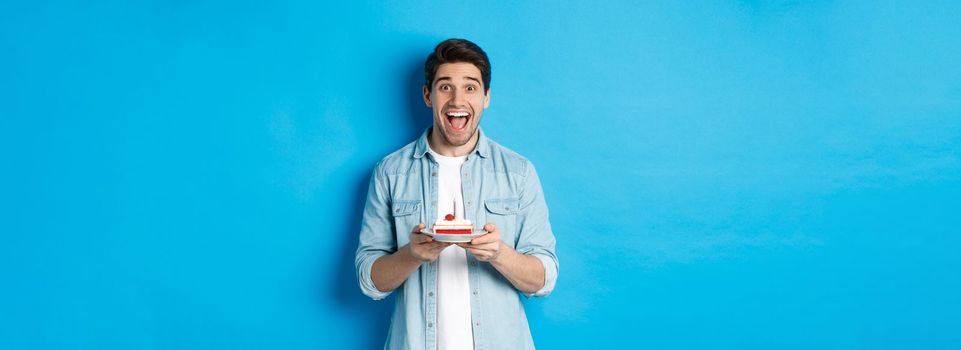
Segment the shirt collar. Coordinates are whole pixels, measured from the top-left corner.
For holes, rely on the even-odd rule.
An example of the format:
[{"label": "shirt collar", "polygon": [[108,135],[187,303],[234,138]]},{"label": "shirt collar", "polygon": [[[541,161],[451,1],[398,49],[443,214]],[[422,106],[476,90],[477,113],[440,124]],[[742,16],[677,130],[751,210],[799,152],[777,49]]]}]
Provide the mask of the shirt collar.
[{"label": "shirt collar", "polygon": [[[484,158],[489,157],[490,153],[490,141],[489,141],[480,127],[478,127],[478,141],[474,149],[471,153],[475,153]],[[428,127],[419,138],[415,146],[414,153],[414,158],[422,158],[429,150],[429,146],[427,140],[429,134],[430,134],[432,127]]]}]

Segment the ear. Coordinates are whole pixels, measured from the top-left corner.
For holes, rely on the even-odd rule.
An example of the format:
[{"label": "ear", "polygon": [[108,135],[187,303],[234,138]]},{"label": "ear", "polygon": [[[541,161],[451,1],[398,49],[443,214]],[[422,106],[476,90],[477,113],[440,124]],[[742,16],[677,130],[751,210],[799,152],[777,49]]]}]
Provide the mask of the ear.
[{"label": "ear", "polygon": [[490,89],[488,89],[485,95],[484,103],[484,107],[485,109],[488,108],[490,101]]},{"label": "ear", "polygon": [[432,107],[432,105],[430,99],[430,90],[427,85],[424,85],[422,89],[423,99],[427,107]]}]

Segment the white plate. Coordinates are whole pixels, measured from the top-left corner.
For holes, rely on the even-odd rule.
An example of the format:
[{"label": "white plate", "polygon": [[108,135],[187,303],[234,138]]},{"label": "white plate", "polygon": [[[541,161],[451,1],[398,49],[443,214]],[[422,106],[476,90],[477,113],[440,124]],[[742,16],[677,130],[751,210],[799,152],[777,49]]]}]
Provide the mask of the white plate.
[{"label": "white plate", "polygon": [[481,236],[489,232],[482,230],[475,230],[473,234],[434,234],[431,230],[425,229],[420,232],[433,237],[435,241],[450,243],[463,243],[470,242],[473,238]]}]

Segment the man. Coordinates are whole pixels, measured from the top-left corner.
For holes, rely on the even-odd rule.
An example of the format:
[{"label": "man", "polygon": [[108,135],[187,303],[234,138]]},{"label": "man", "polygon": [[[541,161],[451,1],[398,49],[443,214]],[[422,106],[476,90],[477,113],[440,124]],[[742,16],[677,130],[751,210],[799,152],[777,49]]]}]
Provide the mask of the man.
[{"label": "man", "polygon": [[[382,159],[374,169],[368,192],[355,263],[362,292],[377,301],[397,290],[396,302],[385,349],[526,349],[534,347],[518,290],[528,296],[546,296],[554,289],[558,268],[554,238],[548,219],[548,212],[537,174],[528,160],[487,138],[478,126],[490,100],[490,63],[485,52],[471,41],[452,38],[439,44],[426,60],[423,99],[433,113],[433,124],[420,138]],[[461,219],[471,220],[487,232],[466,243],[443,243],[421,232],[438,219],[454,213]]]}]

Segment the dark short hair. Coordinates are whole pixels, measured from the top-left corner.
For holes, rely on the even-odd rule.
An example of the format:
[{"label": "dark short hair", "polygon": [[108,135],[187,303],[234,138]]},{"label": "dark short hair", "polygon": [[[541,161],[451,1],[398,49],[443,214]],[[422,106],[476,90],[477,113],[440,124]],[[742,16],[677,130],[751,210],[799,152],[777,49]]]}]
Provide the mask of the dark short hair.
[{"label": "dark short hair", "polygon": [[470,63],[477,67],[481,73],[485,92],[489,91],[491,78],[491,66],[487,55],[479,46],[472,42],[465,39],[448,39],[438,44],[430,55],[428,55],[425,65],[425,85],[429,90],[433,90],[433,84],[436,73],[440,65],[446,63]]}]

